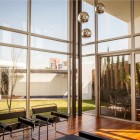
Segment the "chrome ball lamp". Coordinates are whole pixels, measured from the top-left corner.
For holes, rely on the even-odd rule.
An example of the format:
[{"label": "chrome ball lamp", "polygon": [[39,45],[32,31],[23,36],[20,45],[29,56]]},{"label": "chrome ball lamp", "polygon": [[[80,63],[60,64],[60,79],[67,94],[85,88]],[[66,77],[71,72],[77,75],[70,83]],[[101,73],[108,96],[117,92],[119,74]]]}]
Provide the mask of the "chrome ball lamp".
[{"label": "chrome ball lamp", "polygon": [[104,13],[105,9],[105,7],[103,3],[97,3],[95,7],[95,12],[96,14],[100,14]]},{"label": "chrome ball lamp", "polygon": [[82,12],[80,13],[79,13],[78,17],[78,21],[81,23],[85,23],[89,21],[89,14],[86,12]]},{"label": "chrome ball lamp", "polygon": [[82,32],[82,36],[83,38],[87,38],[91,37],[92,33],[90,29],[86,28],[87,29],[83,29]]}]

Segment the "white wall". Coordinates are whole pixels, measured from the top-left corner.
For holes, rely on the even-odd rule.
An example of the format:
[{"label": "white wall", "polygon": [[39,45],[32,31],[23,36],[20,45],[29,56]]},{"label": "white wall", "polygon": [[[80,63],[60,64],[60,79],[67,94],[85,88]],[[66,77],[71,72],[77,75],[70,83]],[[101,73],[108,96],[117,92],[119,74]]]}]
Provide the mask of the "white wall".
[{"label": "white wall", "polygon": [[[67,74],[52,74],[48,73],[50,74],[31,74],[30,86],[31,88],[30,95],[33,96],[53,96],[62,95],[60,96],[66,95],[67,91]],[[24,74],[23,78],[20,78],[17,83],[16,86],[15,90],[14,91],[14,95],[17,96],[25,96],[26,94],[26,74]]]}]

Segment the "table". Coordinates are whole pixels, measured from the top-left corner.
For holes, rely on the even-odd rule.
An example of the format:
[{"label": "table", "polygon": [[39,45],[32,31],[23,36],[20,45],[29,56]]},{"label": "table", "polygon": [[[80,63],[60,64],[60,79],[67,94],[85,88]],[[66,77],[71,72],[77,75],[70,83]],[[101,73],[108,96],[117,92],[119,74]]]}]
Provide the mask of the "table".
[{"label": "table", "polygon": [[81,137],[71,134],[72,135],[67,135],[63,137],[56,139],[57,140],[88,140],[88,139]]}]

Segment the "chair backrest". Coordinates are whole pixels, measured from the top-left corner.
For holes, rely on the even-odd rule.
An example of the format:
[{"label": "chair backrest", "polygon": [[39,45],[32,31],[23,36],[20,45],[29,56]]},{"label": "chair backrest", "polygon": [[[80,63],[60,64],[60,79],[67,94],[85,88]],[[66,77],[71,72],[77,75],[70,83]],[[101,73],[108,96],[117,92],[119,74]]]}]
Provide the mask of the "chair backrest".
[{"label": "chair backrest", "polygon": [[22,117],[26,117],[26,113],[25,108],[14,108],[13,110],[12,108],[10,112],[7,111],[9,110],[0,110],[1,114],[0,112],[0,120],[14,119],[15,118]]},{"label": "chair backrest", "polygon": [[32,108],[32,111],[33,115],[43,113],[54,111],[57,111],[57,105],[53,103],[54,104],[47,104],[34,106],[30,107]]}]

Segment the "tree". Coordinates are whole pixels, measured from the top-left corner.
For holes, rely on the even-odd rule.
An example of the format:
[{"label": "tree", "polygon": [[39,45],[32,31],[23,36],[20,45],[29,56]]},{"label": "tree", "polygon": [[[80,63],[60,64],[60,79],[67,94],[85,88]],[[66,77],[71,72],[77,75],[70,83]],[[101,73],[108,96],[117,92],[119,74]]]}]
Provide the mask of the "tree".
[{"label": "tree", "polygon": [[136,72],[137,78],[138,90],[138,94],[140,94],[140,63],[136,63]]},{"label": "tree", "polygon": [[117,72],[117,88],[119,91],[120,87],[120,63],[119,56],[117,56],[117,64],[116,68]]},{"label": "tree", "polygon": [[22,49],[14,49],[14,47],[11,51],[11,64],[13,65],[8,68],[3,69],[1,72],[1,90],[2,94],[6,97],[7,102],[7,106],[10,113],[11,110],[12,102],[14,90],[17,82],[18,77],[17,72],[17,63],[21,53]]},{"label": "tree", "polygon": [[9,85],[9,74],[8,67],[1,67],[0,71],[1,73],[0,79],[1,77],[0,82],[0,87],[1,95],[5,95],[4,96],[8,95]]}]

